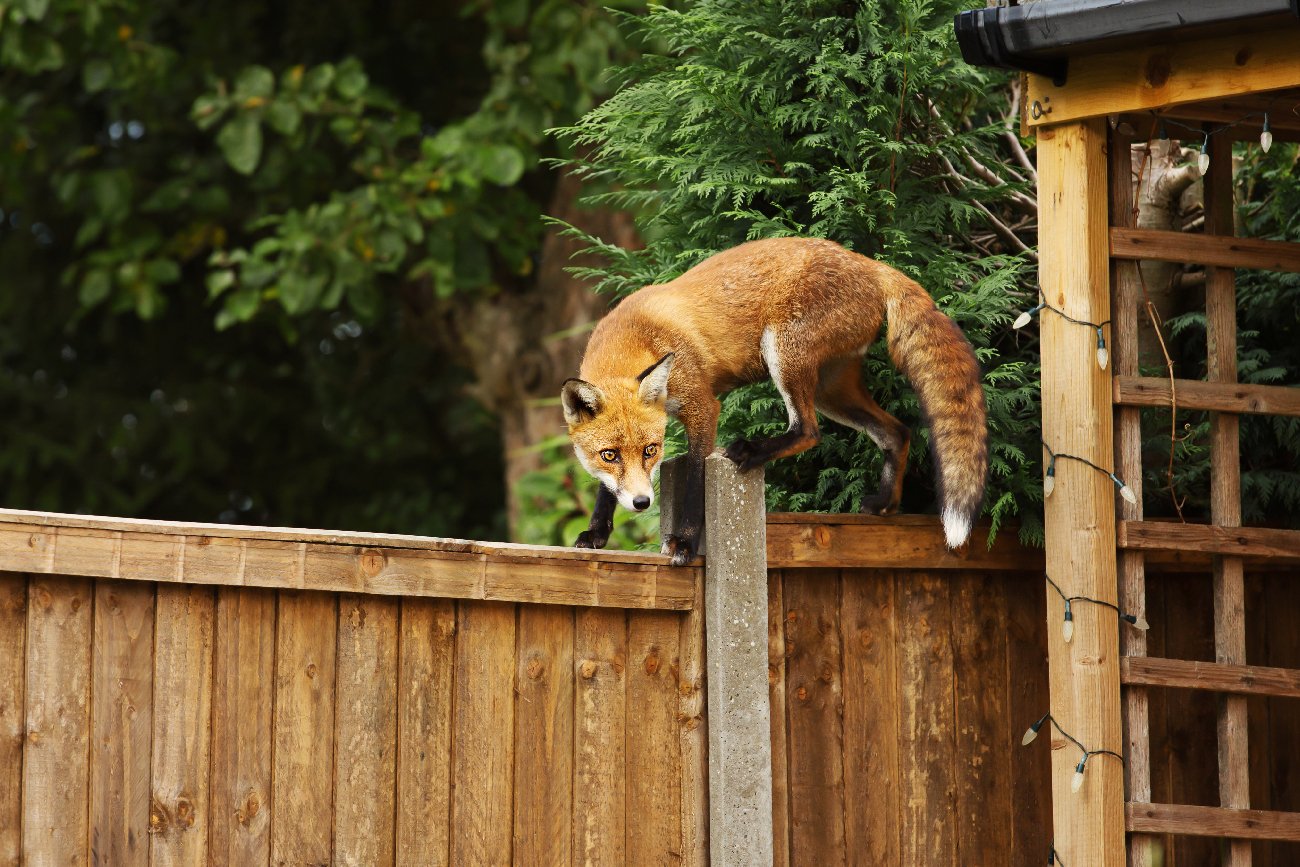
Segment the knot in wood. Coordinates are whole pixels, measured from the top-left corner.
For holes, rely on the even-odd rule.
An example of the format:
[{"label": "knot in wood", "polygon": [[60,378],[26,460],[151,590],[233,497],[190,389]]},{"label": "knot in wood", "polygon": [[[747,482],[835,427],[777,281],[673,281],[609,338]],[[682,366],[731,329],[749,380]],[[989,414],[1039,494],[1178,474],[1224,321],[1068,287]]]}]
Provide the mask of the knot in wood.
[{"label": "knot in wood", "polygon": [[823,526],[819,526],[814,529],[813,535],[815,543],[821,548],[826,548],[830,547],[832,540],[832,531],[827,527]]},{"label": "knot in wood", "polygon": [[167,811],[161,802],[155,797],[151,799],[148,821],[148,834],[159,834],[165,832],[168,822]]},{"label": "knot in wood", "polygon": [[175,813],[177,822],[179,826],[185,829],[193,827],[196,821],[196,813],[193,802],[185,796],[180,796],[177,801]]},{"label": "knot in wood", "polygon": [[312,679],[316,678],[318,671],[318,666],[314,663],[309,663],[306,668],[306,673],[308,677]]},{"label": "knot in wood", "polygon": [[644,670],[647,675],[654,675],[658,672],[660,665],[660,661],[659,657],[656,653],[652,652],[645,657],[644,664]]},{"label": "knot in wood", "polygon": [[796,696],[799,701],[807,701],[808,697],[808,693],[806,687],[800,686],[796,691]]},{"label": "knot in wood", "polygon": [[260,810],[261,806],[259,795],[254,791],[250,791],[247,795],[242,804],[236,810],[235,816],[240,825],[247,827]]},{"label": "knot in wood", "polygon": [[362,554],[361,561],[362,572],[368,577],[374,577],[380,573],[384,568],[386,564],[386,555],[381,551],[369,549]]},{"label": "knot in wood", "polygon": [[543,675],[545,668],[543,661],[537,655],[530,657],[526,665],[526,673],[530,680],[537,680]]},{"label": "knot in wood", "polygon": [[596,662],[592,660],[584,660],[579,667],[580,676],[585,679],[591,679],[595,674],[598,666]]}]

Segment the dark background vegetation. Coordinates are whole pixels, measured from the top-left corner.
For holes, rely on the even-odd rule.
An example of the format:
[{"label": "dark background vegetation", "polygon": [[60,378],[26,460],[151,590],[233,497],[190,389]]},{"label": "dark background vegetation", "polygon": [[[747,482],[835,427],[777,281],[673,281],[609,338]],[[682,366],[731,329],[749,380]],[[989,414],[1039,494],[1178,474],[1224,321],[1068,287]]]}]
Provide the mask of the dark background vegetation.
[{"label": "dark background vegetation", "polygon": [[[1015,81],[962,65],[950,35],[955,2],[681,2],[665,6],[532,0],[498,3],[235,2],[214,6],[135,0],[25,0],[0,8],[0,506],[161,518],[262,523],[566,543],[585,525],[595,486],[568,458],[555,396],[575,367],[588,328],[613,296],[679,273],[707,254],[749,238],[799,233],[826,236],[892,263],[921,281],[969,334],[983,363],[994,442],[988,514],[1036,540],[1041,496],[1035,327],[1013,332],[1009,323],[1034,301],[1036,221],[1032,143],[1017,136]],[[873,486],[880,460],[865,439],[831,425],[820,448],[769,469],[769,503],[773,508],[851,510]],[[1300,379],[1300,282],[1295,275],[1241,275],[1242,379],[1293,383]],[[1250,522],[1293,523],[1300,506],[1300,421],[1243,422],[1245,513]],[[1278,144],[1268,156],[1241,147],[1242,234],[1300,238],[1296,147]],[[770,386],[756,386],[728,398],[722,438],[775,431],[786,416]],[[1176,483],[1193,518],[1208,498],[1205,420],[1189,416],[1190,434],[1178,444]],[[1203,320],[1194,291],[1170,315],[1180,376],[1203,376]],[[916,399],[877,346],[867,360],[882,406],[917,425]],[[1169,511],[1163,475],[1169,424],[1150,419],[1148,508]],[[924,431],[915,445],[904,506],[914,512],[934,508]],[[648,543],[654,516],[622,521],[616,545]]]}]

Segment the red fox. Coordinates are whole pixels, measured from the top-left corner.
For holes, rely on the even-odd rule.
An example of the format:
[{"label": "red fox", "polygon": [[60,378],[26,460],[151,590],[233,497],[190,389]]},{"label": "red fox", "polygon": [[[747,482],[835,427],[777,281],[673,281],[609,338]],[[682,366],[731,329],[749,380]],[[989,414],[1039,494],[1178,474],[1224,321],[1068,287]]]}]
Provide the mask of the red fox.
[{"label": "red fox", "polygon": [[578,377],[567,380],[561,392],[564,415],[578,460],[601,484],[589,528],[578,536],[576,547],[604,548],[610,534],[615,503],[639,512],[652,505],[652,478],[660,463],[667,417],[681,420],[689,442],[680,528],[662,542],[675,565],[692,560],[702,525],[704,458],[714,450],[721,393],[770,376],[785,402],[789,421],[787,432],[764,440],[736,440],[724,453],[744,470],[805,451],[820,440],[817,414],[868,434],[885,454],[879,492],[865,501],[862,511],[885,516],[897,511],[910,441],[909,429],[878,406],[862,382],[862,357],[887,320],[889,355],[915,388],[930,425],[947,543],[951,548],[964,544],[982,507],[988,462],[986,409],[978,364],[969,342],[920,285],[893,268],[823,239],[785,238],[750,242],[714,255],[668,283],[646,287],[627,297],[599,322],[589,340]]}]

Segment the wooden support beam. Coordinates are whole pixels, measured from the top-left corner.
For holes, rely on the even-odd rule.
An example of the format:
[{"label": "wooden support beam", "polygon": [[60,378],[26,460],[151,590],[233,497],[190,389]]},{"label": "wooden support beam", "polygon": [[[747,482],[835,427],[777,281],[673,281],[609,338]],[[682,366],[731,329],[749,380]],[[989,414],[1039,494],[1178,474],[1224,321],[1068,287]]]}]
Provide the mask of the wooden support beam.
[{"label": "wooden support beam", "polygon": [[1234,237],[1230,235],[1133,228],[1111,227],[1110,232],[1111,255],[1118,259],[1155,260],[1233,268],[1242,268],[1281,272],[1300,272],[1300,243]]},{"label": "wooden support beam", "polygon": [[1174,44],[1158,43],[1118,51],[1083,54],[1071,58],[1067,83],[1058,87],[1048,78],[1033,74],[1028,75],[1026,124],[1032,128],[1121,113],[1217,99],[1256,92],[1300,86],[1300,52],[1296,52],[1297,32],[1294,28],[1279,28],[1265,32],[1207,38]]},{"label": "wooden support beam", "polygon": [[939,516],[908,515],[885,517],[835,514],[775,513],[767,515],[767,552],[769,568],[895,568],[920,570],[955,569],[1040,570],[1042,565],[1041,551],[1021,546],[1016,539],[1016,528],[1003,527],[991,548],[986,544],[989,528],[987,524],[975,526],[969,544],[956,551],[947,548]]},{"label": "wooden support beam", "polygon": [[1300,698],[1300,670],[1280,668],[1145,657],[1124,658],[1121,662],[1121,680],[1125,684],[1180,688],[1249,695],[1265,695]]},{"label": "wooden support beam", "polygon": [[1114,379],[1114,403],[1127,407],[1168,407],[1172,405],[1173,395],[1176,389],[1178,408],[1182,410],[1208,410],[1228,413],[1300,416],[1300,387],[1268,386],[1233,383],[1213,383],[1196,380],[1177,379],[1172,382],[1164,378],[1119,375]]},{"label": "wooden support beam", "polygon": [[1119,525],[1118,541],[1120,547],[1128,550],[1201,552],[1201,553],[1295,561],[1300,559],[1300,531],[1268,528],[1234,527],[1154,521],[1122,521]]},{"label": "wooden support beam", "polygon": [[[1111,259],[1113,363],[1116,374],[1136,375],[1139,368],[1139,314],[1143,293],[1137,263]],[[1128,796],[1132,802],[1144,803],[1152,801],[1149,710],[1148,691],[1140,686],[1124,690],[1122,710],[1125,739],[1125,773]],[[1127,482],[1137,498],[1135,503],[1120,502],[1121,518],[1141,521],[1143,500],[1141,410],[1122,406],[1116,411],[1115,470]],[[1111,130],[1109,152],[1110,224],[1130,228],[1135,222],[1131,137],[1116,129]],[[1118,597],[1121,610],[1145,618],[1146,606],[1146,564],[1143,552],[1122,550],[1118,554]],[[1157,862],[1155,841],[1150,836],[1134,834],[1129,839],[1129,867],[1153,867]],[[1127,629],[1120,631],[1122,664],[1130,657],[1144,657],[1148,651],[1146,631]]]},{"label": "wooden support beam", "polygon": [[1229,838],[1300,842],[1300,813],[1221,808],[1202,806],[1159,804],[1128,804],[1126,812],[1129,831],[1157,834],[1172,834]]},{"label": "wooden support beam", "polygon": [[[1235,272],[1231,267],[1207,268],[1206,296],[1208,381],[1219,383],[1237,383],[1237,330]],[[1246,700],[1243,696],[1220,696],[1218,714],[1218,759],[1220,802],[1223,808],[1244,809],[1249,807],[1249,760]],[[1240,437],[1238,415],[1227,413],[1211,413],[1211,515],[1214,525],[1231,528],[1241,525]],[[1214,629],[1217,663],[1244,665],[1246,661],[1244,594],[1244,564],[1238,556],[1216,556],[1213,563]],[[1234,197],[1232,143],[1221,134],[1208,137],[1207,146],[1211,162],[1204,181],[1205,229],[1208,236],[1229,236],[1234,230]],[[1234,839],[1225,854],[1225,867],[1250,867],[1253,855],[1248,843]]]},{"label": "wooden support beam", "polygon": [[[1040,131],[1038,142],[1040,221],[1040,283],[1047,302],[1077,319],[1099,322],[1110,319],[1106,135],[1104,120],[1056,125]],[[1117,618],[1078,618],[1072,642],[1066,644],[1059,629],[1064,607],[1058,595],[1047,590],[1050,711],[1063,727],[1091,749],[1122,750]],[[1043,438],[1053,449],[1109,466],[1114,457],[1110,375],[1094,363],[1096,333],[1053,314],[1041,318]],[[1108,477],[1075,460],[1057,462],[1055,493],[1045,501],[1046,571],[1070,594],[1117,602],[1117,587],[1114,528],[1116,491]],[[1078,753],[1060,748],[1053,751],[1053,837],[1064,863],[1105,867],[1124,867],[1126,856],[1123,828],[1124,778],[1120,762],[1100,762],[1090,765],[1084,786],[1077,793],[1070,790]]]}]

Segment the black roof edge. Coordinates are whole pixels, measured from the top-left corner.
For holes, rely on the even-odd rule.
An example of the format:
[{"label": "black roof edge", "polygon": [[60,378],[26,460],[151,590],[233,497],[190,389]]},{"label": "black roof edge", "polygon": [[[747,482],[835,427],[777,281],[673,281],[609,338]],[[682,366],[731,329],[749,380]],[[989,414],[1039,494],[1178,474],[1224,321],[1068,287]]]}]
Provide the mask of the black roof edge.
[{"label": "black roof edge", "polygon": [[1058,86],[1065,83],[1070,56],[1105,46],[1118,46],[1181,30],[1202,30],[1232,23],[1274,19],[1300,21],[1300,0],[1055,0],[1007,7],[986,8],[961,12],[955,17],[954,28],[963,59],[969,64],[1033,72],[1052,78]]}]

